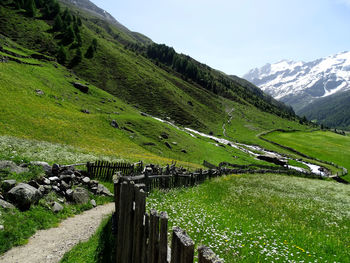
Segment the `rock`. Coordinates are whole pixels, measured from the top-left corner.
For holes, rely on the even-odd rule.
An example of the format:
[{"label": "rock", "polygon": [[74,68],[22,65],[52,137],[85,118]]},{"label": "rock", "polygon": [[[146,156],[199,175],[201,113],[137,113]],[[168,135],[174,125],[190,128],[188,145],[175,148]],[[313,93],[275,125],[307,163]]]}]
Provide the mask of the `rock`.
[{"label": "rock", "polygon": [[38,189],[42,196],[43,194],[44,196],[45,191],[46,193],[46,188],[42,185],[41,184],[38,188]]},{"label": "rock", "polygon": [[44,178],[43,183],[47,185],[50,185],[51,183],[51,182],[48,178]]},{"label": "rock", "polygon": [[168,139],[169,138],[169,134],[168,134],[164,132],[163,133],[162,131],[161,136],[163,139]]},{"label": "rock", "polygon": [[165,142],[165,145],[170,149],[172,149],[171,145],[167,142]]},{"label": "rock", "polygon": [[68,183],[73,179],[73,175],[67,174],[63,174],[61,175],[60,175],[59,179],[62,181],[66,181],[64,182]]},{"label": "rock", "polygon": [[79,90],[84,93],[88,93],[89,89],[89,87],[85,85],[78,82],[74,82],[73,84],[75,88],[77,88]]},{"label": "rock", "polygon": [[85,177],[81,180],[86,184],[88,184],[90,182],[90,178],[89,177]]},{"label": "rock", "polygon": [[42,96],[40,95],[44,95],[44,92],[42,90],[38,89],[35,90],[36,94]]},{"label": "rock", "polygon": [[38,189],[40,185],[34,180],[32,180],[27,183],[32,186],[37,189]]},{"label": "rock", "polygon": [[54,213],[57,213],[63,210],[63,206],[60,204],[56,202],[55,201],[51,209]]},{"label": "rock", "polygon": [[47,192],[51,191],[52,187],[51,185],[44,185],[43,187],[45,188],[45,192]]},{"label": "rock", "polygon": [[16,185],[16,180],[4,180],[1,184],[1,188],[4,192],[8,192],[11,189]]},{"label": "rock", "polygon": [[58,176],[60,168],[59,164],[53,164],[52,169],[52,175],[54,176]]},{"label": "rock", "polygon": [[175,142],[172,142],[173,145],[177,145],[179,143]]},{"label": "rock", "polygon": [[90,202],[90,204],[94,207],[98,206],[97,205],[95,200],[93,198]]},{"label": "rock", "polygon": [[3,160],[1,161],[0,162],[0,170],[9,170],[11,172],[17,173],[17,174],[25,172],[27,172],[30,170],[27,168],[21,167],[16,165],[13,161],[9,161]]},{"label": "rock", "polygon": [[0,199],[0,207],[4,208],[5,209],[14,209],[15,207],[15,206],[8,202],[4,200]]},{"label": "rock", "polygon": [[2,225],[0,225],[0,231],[3,231],[4,230],[4,226]]},{"label": "rock", "polygon": [[90,114],[90,111],[86,109],[82,109],[81,112],[86,114]]},{"label": "rock", "polygon": [[140,112],[141,115],[145,117],[149,117],[148,116],[146,113],[142,112]]},{"label": "rock", "polygon": [[109,196],[113,196],[113,194],[103,185],[102,184],[98,184],[97,189],[97,194],[103,195],[102,194]]},{"label": "rock", "polygon": [[72,189],[68,189],[66,190],[66,194],[68,197],[72,197],[73,191]]},{"label": "rock", "polygon": [[54,182],[58,181],[61,179],[59,177],[55,176],[47,178],[49,179],[51,183]]},{"label": "rock", "polygon": [[44,171],[47,176],[52,176],[52,167],[46,162],[36,161],[32,161],[34,162],[30,162],[31,165],[40,166],[42,167]]},{"label": "rock", "polygon": [[59,193],[61,191],[59,187],[57,186],[52,186],[52,188],[55,192]]},{"label": "rock", "polygon": [[65,181],[61,181],[60,186],[61,184],[60,189],[64,191],[70,188],[70,187]]},{"label": "rock", "polygon": [[85,204],[89,202],[89,193],[87,189],[80,187],[78,187],[73,191],[72,196],[72,200],[77,204]]},{"label": "rock", "polygon": [[13,203],[20,209],[22,210],[26,210],[30,208],[31,204],[35,203],[40,199],[41,195],[39,191],[35,188],[29,185],[24,183],[20,183],[9,191],[7,195],[9,200]]},{"label": "rock", "polygon": [[151,142],[145,142],[147,143],[143,143],[143,145],[148,146],[155,146],[155,143]]},{"label": "rock", "polygon": [[184,149],[182,149],[181,151],[182,153],[186,153],[188,152]]},{"label": "rock", "polygon": [[111,120],[113,121],[110,123],[112,127],[117,128],[119,128],[119,126],[115,120]]}]

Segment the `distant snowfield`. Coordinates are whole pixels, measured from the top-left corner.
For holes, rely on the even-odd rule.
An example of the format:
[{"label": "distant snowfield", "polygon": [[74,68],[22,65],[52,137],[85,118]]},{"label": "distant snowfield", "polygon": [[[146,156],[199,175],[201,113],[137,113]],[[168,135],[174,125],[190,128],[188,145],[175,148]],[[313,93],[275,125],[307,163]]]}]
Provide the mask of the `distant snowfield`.
[{"label": "distant snowfield", "polygon": [[284,101],[288,103],[290,102],[293,107],[293,96],[298,96],[298,98],[306,98],[305,104],[309,103],[319,98],[326,97],[344,91],[350,90],[350,52],[343,52],[338,54],[330,56],[310,62],[297,62],[284,60],[273,64],[268,64],[260,68],[252,69],[242,77],[256,85],[264,91],[272,96],[276,99]]}]

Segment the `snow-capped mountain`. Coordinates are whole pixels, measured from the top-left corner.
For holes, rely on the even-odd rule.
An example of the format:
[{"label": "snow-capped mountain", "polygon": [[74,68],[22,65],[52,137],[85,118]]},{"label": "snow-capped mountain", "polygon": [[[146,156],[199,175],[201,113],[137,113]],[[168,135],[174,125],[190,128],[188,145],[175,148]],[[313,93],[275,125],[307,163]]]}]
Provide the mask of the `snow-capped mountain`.
[{"label": "snow-capped mountain", "polygon": [[257,86],[275,98],[291,105],[297,113],[302,111],[305,106],[320,99],[345,91],[350,90],[350,52],[343,52],[338,54],[310,62],[296,62],[284,60],[274,64],[268,64],[262,67],[251,70],[243,77]]}]

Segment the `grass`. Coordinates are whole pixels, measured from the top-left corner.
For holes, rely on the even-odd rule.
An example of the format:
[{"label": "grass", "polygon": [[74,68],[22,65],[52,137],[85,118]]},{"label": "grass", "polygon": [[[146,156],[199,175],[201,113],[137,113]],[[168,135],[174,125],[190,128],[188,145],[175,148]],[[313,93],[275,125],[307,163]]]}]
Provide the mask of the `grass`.
[{"label": "grass", "polygon": [[[332,132],[326,131],[316,131],[312,132],[274,132],[264,136],[268,139],[281,144],[288,146],[309,156],[334,163],[344,167],[350,171],[350,136],[343,136]],[[350,176],[348,175],[343,178],[350,181]]]},{"label": "grass", "polygon": [[154,208],[158,211],[165,211],[169,214],[170,228],[175,225],[184,228],[197,245],[202,244],[208,245],[226,262],[346,262],[350,260],[349,253],[349,230],[350,225],[349,216],[350,200],[347,186],[331,182],[275,175],[231,175],[225,177],[212,180],[193,188],[172,190],[168,192],[158,191],[153,192],[148,198],[147,203],[148,208]]},{"label": "grass", "polygon": [[114,252],[114,248],[113,244],[115,244],[114,236],[111,231],[112,225],[112,221],[110,217],[103,220],[103,221],[96,232],[88,241],[79,243],[75,247],[65,254],[60,262],[63,263],[89,263],[104,262],[106,263],[115,261]]}]

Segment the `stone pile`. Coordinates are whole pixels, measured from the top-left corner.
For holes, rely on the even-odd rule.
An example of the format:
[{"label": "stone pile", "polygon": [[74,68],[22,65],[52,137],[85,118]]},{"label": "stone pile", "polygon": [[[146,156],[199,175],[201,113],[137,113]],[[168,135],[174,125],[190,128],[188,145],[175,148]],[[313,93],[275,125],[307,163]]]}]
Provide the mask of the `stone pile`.
[{"label": "stone pile", "polygon": [[[90,203],[94,206],[96,206],[96,202],[94,200],[90,200],[90,194],[110,196],[114,195],[104,186],[97,181],[89,179],[87,172],[82,170],[77,170],[72,166],[62,166],[55,164],[52,166],[44,162],[32,162],[29,164],[40,166],[44,169],[45,175],[37,179],[24,183],[20,183],[15,180],[0,180],[0,207],[7,209],[11,209],[15,207],[19,208],[21,210],[25,210],[29,209],[31,205],[36,203],[42,198],[51,192],[53,192],[59,196],[62,203],[69,202],[79,204]],[[21,171],[22,167],[18,168],[16,164],[10,161],[0,161],[0,170],[1,168],[1,162],[6,162],[3,166],[8,170],[16,172]],[[57,212],[63,209],[62,205],[56,202],[51,203],[53,212]]]}]

